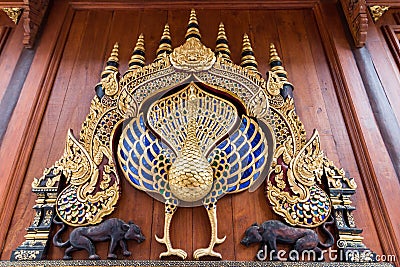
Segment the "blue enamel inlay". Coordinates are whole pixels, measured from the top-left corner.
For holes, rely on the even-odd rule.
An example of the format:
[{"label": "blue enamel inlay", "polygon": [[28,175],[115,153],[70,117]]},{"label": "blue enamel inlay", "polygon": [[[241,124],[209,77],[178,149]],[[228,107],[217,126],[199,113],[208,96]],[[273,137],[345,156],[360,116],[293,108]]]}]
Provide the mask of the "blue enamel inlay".
[{"label": "blue enamel inlay", "polygon": [[246,143],[240,148],[241,149],[237,152],[239,152],[239,156],[240,154],[241,156],[246,154],[250,149],[249,145]]},{"label": "blue enamel inlay", "polygon": [[235,143],[237,147],[244,142],[245,142],[245,138],[242,136],[241,135],[237,141],[235,141]]},{"label": "blue enamel inlay", "polygon": [[142,169],[140,172],[141,176],[147,180],[151,181],[153,180],[153,176],[147,173]]},{"label": "blue enamel inlay", "polygon": [[127,156],[121,148],[120,153],[121,157],[126,161],[128,157]]},{"label": "blue enamel inlay", "polygon": [[242,175],[242,179],[244,179],[248,177],[252,174],[253,170],[253,167],[251,167],[247,169]]},{"label": "blue enamel inlay", "polygon": [[258,131],[254,139],[251,143],[252,147],[255,147],[259,142],[261,138],[261,136],[259,132]]},{"label": "blue enamel inlay", "polygon": [[256,181],[260,174],[260,172],[258,172],[254,174],[253,177],[253,181]]},{"label": "blue enamel inlay", "polygon": [[228,156],[230,154],[232,150],[232,146],[231,145],[227,145],[229,146],[225,149],[225,152]]},{"label": "blue enamel inlay", "polygon": [[264,162],[265,158],[263,155],[255,164],[256,168],[259,168]]},{"label": "blue enamel inlay", "polygon": [[147,148],[150,144],[150,142],[147,137],[147,136],[144,136],[144,144]]},{"label": "blue enamel inlay", "polygon": [[230,192],[235,191],[237,187],[238,186],[233,186],[235,187],[231,187],[226,191]]},{"label": "blue enamel inlay", "polygon": [[143,129],[145,129],[145,125],[142,114],[140,117],[140,125],[141,125]]},{"label": "blue enamel inlay", "polygon": [[152,161],[153,161],[155,157],[153,155],[150,150],[147,150],[147,155],[151,162]]},{"label": "blue enamel inlay", "polygon": [[240,183],[239,189],[247,188],[249,186],[250,182],[250,180],[246,181],[245,183],[241,184]]},{"label": "blue enamel inlay", "polygon": [[137,154],[143,154],[144,152],[142,147],[141,147],[139,142],[138,142],[135,147],[137,152],[139,153]]},{"label": "blue enamel inlay", "polygon": [[229,140],[224,140],[223,142],[219,144],[217,148],[222,149],[225,147],[228,141]]},{"label": "blue enamel inlay", "polygon": [[248,138],[249,140],[253,134],[255,130],[255,128],[254,124],[251,123],[248,130],[246,134]]},{"label": "blue enamel inlay", "polygon": [[153,186],[152,185],[147,183],[142,180],[142,182],[146,189],[150,190],[154,190]]},{"label": "blue enamel inlay", "polygon": [[235,165],[231,166],[230,171],[230,173],[232,173],[236,172],[239,168],[239,164],[237,162]]},{"label": "blue enamel inlay", "polygon": [[134,184],[139,185],[139,183],[129,172],[128,174],[130,179]]},{"label": "blue enamel inlay", "polygon": [[262,144],[258,149],[253,152],[255,153],[253,153],[256,158],[261,154],[264,149],[264,147]]},{"label": "blue enamel inlay", "polygon": [[232,184],[236,182],[238,177],[237,175],[236,175],[232,177],[227,180],[227,184]]},{"label": "blue enamel inlay", "polygon": [[127,151],[130,151],[131,148],[127,141],[124,139],[123,141],[123,145]]},{"label": "blue enamel inlay", "polygon": [[144,157],[143,156],[142,161],[143,166],[144,166],[149,170],[151,170],[151,167]]},{"label": "blue enamel inlay", "polygon": [[128,165],[131,172],[138,176],[138,170],[133,166],[132,165],[129,161]]},{"label": "blue enamel inlay", "polygon": [[161,153],[160,152],[160,150],[158,146],[156,145],[158,144],[153,144],[152,149],[153,147],[153,151],[157,154]]}]

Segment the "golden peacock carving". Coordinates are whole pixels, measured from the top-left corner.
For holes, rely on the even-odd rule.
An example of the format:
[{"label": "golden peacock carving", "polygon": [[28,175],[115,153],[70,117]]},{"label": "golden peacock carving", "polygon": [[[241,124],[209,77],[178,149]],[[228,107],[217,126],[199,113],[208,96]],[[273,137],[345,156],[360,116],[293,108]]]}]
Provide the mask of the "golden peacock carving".
[{"label": "golden peacock carving", "polygon": [[[172,90],[167,90],[161,95],[151,96],[142,103],[137,116],[133,118],[124,126],[118,146],[118,159],[125,176],[135,188],[145,191],[165,203],[165,222],[163,239],[156,236],[157,241],[166,245],[167,251],[160,254],[160,257],[172,255],[176,255],[184,259],[188,256],[185,251],[173,248],[170,240],[169,231],[171,220],[178,206],[202,205],[206,208],[211,225],[211,240],[208,247],[197,249],[193,255],[195,259],[205,256],[212,256],[222,258],[221,254],[214,251],[214,245],[224,242],[225,238],[218,238],[216,210],[217,200],[227,194],[237,193],[249,189],[253,190],[261,184],[268,172],[268,155],[271,163],[271,149],[274,144],[270,129],[260,120],[254,117],[266,114],[265,110],[246,106],[241,99],[228,91],[205,83],[191,75],[188,80]],[[185,44],[172,51],[169,60],[176,69],[190,73],[203,72],[213,66],[217,60],[215,54],[208,48],[201,44],[196,16],[193,10],[190,19]],[[263,104],[267,110],[266,91],[264,93]],[[222,56],[218,60],[221,65]],[[165,56],[164,61],[169,59]]]},{"label": "golden peacock carving", "polygon": [[[63,156],[38,179],[34,179],[32,186],[42,204],[35,205],[36,214],[33,225],[28,229],[27,241],[14,252],[14,259],[23,258],[22,253],[32,246],[40,246],[37,258],[42,255],[55,211],[63,223],[73,226],[81,226],[99,223],[114,210],[120,196],[119,172],[134,187],[165,203],[165,220],[163,237],[156,236],[157,241],[166,245],[166,250],[159,257],[175,255],[184,259],[188,256],[184,250],[172,248],[169,231],[173,216],[178,207],[205,206],[211,226],[211,238],[208,248],[198,248],[192,256],[196,259],[206,256],[222,257],[213,247],[224,242],[225,238],[218,238],[217,203],[223,195],[255,190],[266,180],[265,187],[268,200],[274,212],[281,216],[289,224],[301,227],[315,227],[326,221],[333,210],[341,241],[349,242],[349,248],[356,247],[365,250],[360,238],[361,229],[355,228],[350,197],[356,190],[354,179],[345,177],[343,170],[336,167],[325,156],[320,148],[319,136],[317,130],[307,142],[305,130],[295,111],[292,95],[293,86],[287,81],[287,74],[273,44],[270,47],[270,70],[265,81],[258,69],[249,36],[244,34],[240,67],[232,63],[228,41],[223,24],[219,25],[215,52],[202,44],[196,13],[192,9],[183,45],[172,49],[169,25],[166,23],[153,64],[145,65],[145,35],[140,34],[130,60],[128,70],[121,76],[118,71],[118,43],[114,47],[101,76],[101,81],[95,88],[96,93],[78,139],[69,130]],[[59,188],[63,178],[65,188]],[[36,234],[37,228],[42,231],[40,235]],[[324,178],[327,184],[321,187]]]}]

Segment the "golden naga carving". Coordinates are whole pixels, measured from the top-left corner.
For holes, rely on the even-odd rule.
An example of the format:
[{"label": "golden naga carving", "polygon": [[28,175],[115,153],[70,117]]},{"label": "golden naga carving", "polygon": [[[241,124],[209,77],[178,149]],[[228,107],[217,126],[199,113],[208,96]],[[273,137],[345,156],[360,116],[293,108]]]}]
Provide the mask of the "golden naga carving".
[{"label": "golden naga carving", "polygon": [[[301,227],[315,227],[324,223],[332,212],[340,225],[339,239],[363,249],[359,234],[354,234],[353,244],[347,235],[354,232],[355,227],[349,198],[356,188],[354,180],[346,177],[343,170],[336,167],[322,152],[318,131],[307,142],[304,127],[296,114],[292,94],[293,86],[288,82],[287,75],[274,45],[270,46],[270,70],[265,81],[257,69],[257,64],[248,36],[244,34],[241,67],[232,63],[228,44],[223,24],[219,26],[216,54],[200,42],[201,37],[195,13],[192,9],[184,44],[172,50],[168,24],[164,29],[155,61],[146,66],[144,35],[140,35],[133,51],[127,72],[120,77],[118,70],[118,43],[114,46],[91,104],[89,113],[84,122],[78,140],[69,130],[63,156],[38,179],[33,182],[33,190],[38,193],[37,215],[27,238],[26,244],[40,240],[45,248],[46,241],[38,238],[35,229],[40,224],[51,223],[53,213],[45,211],[42,204],[48,201],[63,222],[72,226],[81,226],[100,223],[104,217],[112,213],[120,196],[120,184],[117,167],[132,186],[165,203],[165,219],[163,237],[155,236],[156,240],[167,247],[160,257],[174,255],[186,259],[187,253],[182,249],[173,248],[170,238],[170,227],[173,216],[178,207],[205,206],[211,226],[211,236],[209,246],[195,250],[193,257],[199,259],[204,256],[222,257],[213,247],[224,242],[225,238],[218,238],[217,200],[225,195],[255,190],[265,181],[266,194],[274,212],[282,217],[287,223]],[[23,245],[13,253],[16,259],[27,247]],[[56,195],[61,179],[65,181],[66,187]],[[323,181],[327,181],[328,188],[322,188]],[[339,218],[349,218],[347,222]]]}]

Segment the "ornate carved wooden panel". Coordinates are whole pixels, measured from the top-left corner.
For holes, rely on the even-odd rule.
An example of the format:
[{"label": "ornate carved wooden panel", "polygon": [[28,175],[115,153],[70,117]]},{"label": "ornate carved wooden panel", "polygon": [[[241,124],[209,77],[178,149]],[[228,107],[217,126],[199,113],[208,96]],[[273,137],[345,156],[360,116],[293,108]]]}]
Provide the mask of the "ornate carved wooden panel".
[{"label": "ornate carved wooden panel", "polygon": [[367,38],[368,21],[367,14],[367,8],[365,0],[340,0],[347,23],[352,36],[356,47],[360,47],[364,46]]},{"label": "ornate carved wooden panel", "polygon": [[[9,259],[12,250],[22,243],[25,238],[11,233],[21,232],[31,223],[26,214],[36,201],[30,194],[30,185],[34,177],[39,177],[43,169],[52,165],[63,154],[65,136],[69,128],[73,128],[77,140],[81,124],[90,109],[90,102],[99,90],[93,91],[93,87],[99,80],[99,76],[104,68],[101,62],[106,61],[115,42],[119,42],[119,61],[121,73],[142,60],[140,52],[130,61],[134,41],[143,31],[145,40],[146,64],[150,63],[169,49],[166,40],[162,49],[158,49],[159,40],[164,31],[164,39],[168,40],[164,24],[168,22],[172,48],[177,47],[185,41],[182,31],[187,25],[188,9],[147,9],[143,10],[133,9],[112,11],[108,9],[93,9],[79,1],[74,3],[61,24],[53,58],[49,61],[54,65],[43,83],[49,98],[42,107],[43,120],[36,120],[39,127],[30,162],[23,174],[26,178],[22,185],[21,194],[17,204],[21,209],[15,210],[5,243],[2,259]],[[245,67],[254,67],[254,62],[246,66],[246,62],[241,60],[243,56],[253,56],[258,65],[258,70],[263,77],[269,68],[269,43],[274,42],[286,67],[283,71],[277,64],[274,70],[282,78],[285,70],[291,76],[287,79],[297,87],[293,94],[297,112],[303,123],[308,136],[304,137],[315,141],[310,143],[311,151],[316,151],[316,141],[320,142],[329,158],[348,170],[358,184],[358,192],[355,205],[363,209],[364,213],[354,213],[354,218],[365,230],[365,243],[375,251],[382,253],[378,236],[366,197],[364,185],[360,176],[356,160],[353,151],[339,103],[341,103],[333,89],[338,86],[333,79],[330,67],[333,61],[330,54],[326,55],[324,48],[329,38],[324,37],[323,27],[317,26],[313,13],[319,12],[317,7],[313,10],[309,8],[292,10],[239,10],[199,9],[197,13],[201,27],[202,43],[207,47],[214,48],[221,29],[220,22],[224,22],[224,30],[229,42],[228,50],[223,41],[217,41],[217,46],[230,55],[232,62]],[[227,260],[253,260],[258,248],[253,246],[247,249],[241,243],[245,229],[255,221],[260,222],[280,218],[268,207],[264,194],[264,188],[260,188],[251,194],[247,193],[225,196],[218,201],[218,231],[227,236],[226,241],[214,249]],[[112,215],[127,221],[133,217],[136,223],[141,226],[147,240],[140,244],[128,243],[133,253],[129,259],[157,259],[166,247],[154,241],[154,235],[163,236],[164,223],[160,218],[164,213],[164,205],[130,186],[126,178],[120,179],[121,197]],[[174,247],[185,249],[191,260],[195,250],[209,245],[209,235],[212,229],[209,225],[207,213],[202,207],[178,209],[171,223],[170,234]],[[59,259],[63,257],[63,251],[51,246],[47,254],[48,259]],[[351,211],[344,208],[343,226],[352,226]],[[107,244],[97,244],[97,251],[101,258],[107,258]],[[246,43],[251,43],[251,49],[242,49],[243,35],[247,31]],[[73,258],[82,259],[87,257],[86,252],[77,252]],[[313,128],[318,128],[320,134],[319,138],[311,135]],[[340,170],[332,168],[335,177],[340,175]],[[281,215],[289,217],[290,213],[285,215],[285,209],[280,209]],[[17,224],[16,221],[24,221],[25,225]],[[267,16],[270,23],[264,23]],[[280,200],[275,198],[275,204]]]}]

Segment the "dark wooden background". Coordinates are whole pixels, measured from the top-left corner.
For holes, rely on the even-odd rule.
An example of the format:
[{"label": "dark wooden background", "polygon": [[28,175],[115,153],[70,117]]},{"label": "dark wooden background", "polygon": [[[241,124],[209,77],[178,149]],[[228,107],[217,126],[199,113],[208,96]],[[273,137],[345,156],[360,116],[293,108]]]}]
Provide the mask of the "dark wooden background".
[{"label": "dark wooden background", "polygon": [[[239,64],[243,32],[249,34],[260,70],[264,75],[268,68],[269,42],[274,42],[295,87],[294,95],[297,111],[310,137],[313,129],[317,128],[321,136],[322,147],[330,159],[356,179],[358,189],[353,201],[358,210],[354,213],[357,226],[364,229],[365,244],[379,254],[390,251],[383,243],[400,237],[400,215],[397,211],[400,198],[400,187],[378,129],[351,51],[351,43],[346,35],[346,29],[335,1],[294,1],[290,4],[259,5],[253,4],[211,4],[207,3],[195,5],[203,43],[214,50],[219,22],[224,22],[234,63]],[[25,231],[32,221],[35,196],[31,191],[32,178],[41,176],[44,168],[50,166],[62,155],[67,131],[70,127],[77,135],[88,111],[96,84],[114,43],[120,43],[120,73],[125,71],[138,35],[144,32],[147,64],[153,61],[164,24],[169,22],[173,47],[183,44],[191,4],[160,4],[152,6],[151,2],[142,6],[108,2],[104,5],[83,2],[55,1],[35,50],[35,56],[2,144],[0,154],[0,193],[2,197],[2,234],[4,238],[1,260],[8,260],[12,250],[23,242]],[[215,248],[227,260],[253,260],[258,246],[246,248],[239,243],[246,228],[253,223],[275,218],[268,204],[262,188],[253,193],[246,192],[223,197],[218,203],[219,236],[227,236],[226,242]],[[141,244],[129,243],[133,259],[157,259],[164,246],[155,242],[154,235],[163,236],[164,206],[147,195],[133,188],[122,178],[122,196],[112,216],[134,221],[142,227],[147,240]],[[171,233],[172,246],[186,250],[190,260],[194,250],[208,245],[210,234],[209,222],[204,208],[179,208],[173,219]],[[393,61],[380,31],[372,24],[369,45],[375,60],[380,65],[379,71],[396,114],[400,114],[398,104],[398,70],[388,63]],[[0,99],[8,84],[22,48],[22,23],[13,28],[0,55]],[[51,247],[48,254],[49,259],[60,259],[64,250]],[[389,217],[393,233],[382,233],[381,225]],[[98,245],[99,255],[105,259],[107,244]],[[86,253],[75,253],[77,259],[86,257]],[[379,196],[383,197],[384,203],[379,202]]]}]

